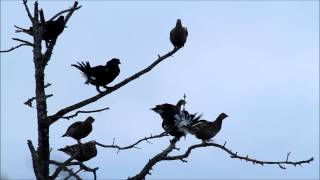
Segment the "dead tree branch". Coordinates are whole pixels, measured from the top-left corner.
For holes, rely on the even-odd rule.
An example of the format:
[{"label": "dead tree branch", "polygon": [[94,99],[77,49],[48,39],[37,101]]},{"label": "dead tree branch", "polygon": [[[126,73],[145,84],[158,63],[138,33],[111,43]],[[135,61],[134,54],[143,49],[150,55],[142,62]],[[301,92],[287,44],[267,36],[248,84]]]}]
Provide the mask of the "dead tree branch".
[{"label": "dead tree branch", "polygon": [[[30,98],[25,102],[23,103],[26,105],[32,108],[33,108],[32,103],[35,99],[36,101],[36,97],[32,97]],[[48,94],[50,95],[46,95],[45,98],[48,98],[53,96],[53,94]]]},{"label": "dead tree branch", "polygon": [[136,145],[140,144],[139,143],[144,141],[149,142],[148,140],[153,139],[160,138],[166,136],[167,136],[169,135],[165,132],[162,133],[158,135],[150,135],[149,137],[145,137],[132,144],[127,146],[121,147],[118,145],[113,144],[115,143],[113,139],[113,141],[112,145],[106,145],[96,142],[96,144],[102,147],[107,148],[113,148],[118,149],[117,154],[120,150],[124,150],[134,148],[139,148]]},{"label": "dead tree branch", "polygon": [[[99,168],[98,167],[94,168],[91,168],[87,166],[81,162],[79,161],[70,161],[72,162],[68,162],[65,166],[65,167],[70,166],[79,166],[80,170],[79,173],[82,170],[89,172],[92,172],[94,177],[94,180],[96,180],[97,176],[96,177],[96,172]],[[55,160],[50,160],[49,163],[52,164],[56,165],[57,166],[62,166],[63,164],[63,162],[53,161]],[[77,171],[76,173],[78,173]]]},{"label": "dead tree branch", "polygon": [[150,65],[146,68],[129,77],[117,84],[112,87],[109,87],[107,90],[92,97],[79,102],[70,106],[64,108],[55,113],[55,114],[48,117],[51,125],[53,123],[62,117],[66,114],[70,112],[80,108],[91,103],[96,101],[101,98],[105,96],[122,87],[128,83],[138,78],[146,73],[150,71],[158,64],[167,58],[171,56],[179,50],[179,48],[176,48],[162,56],[159,56],[157,60],[155,61]]},{"label": "dead tree branch", "polygon": [[32,43],[28,41],[17,38],[12,38],[13,40],[27,44],[31,46],[33,46],[33,43]]},{"label": "dead tree branch", "polygon": [[59,16],[63,14],[68,12],[68,13],[65,19],[65,24],[66,24],[68,20],[74,11],[79,9],[83,6],[79,5],[81,6],[78,6],[78,1],[75,1],[73,6],[71,8],[64,10],[63,10],[56,14],[50,19],[47,21],[52,21]]},{"label": "dead tree branch", "polygon": [[280,165],[278,166],[282,169],[285,169],[285,167],[281,165],[287,164],[296,166],[297,165],[301,165],[307,163],[309,163],[315,159],[313,158],[311,158],[307,160],[298,161],[292,162],[294,161],[288,161],[288,160],[290,153],[287,154],[286,159],[285,161],[263,161],[251,158],[250,159],[248,155],[244,156],[240,156],[237,152],[235,153],[230,150],[227,148],[225,146],[226,142],[224,145],[222,145],[215,143],[200,143],[202,144],[197,144],[189,147],[185,153],[180,155],[172,156],[168,156],[163,159],[164,160],[180,160],[184,162],[186,162],[186,160],[185,160],[190,154],[192,150],[197,148],[204,147],[215,147],[219,148],[223,150],[229,154],[231,158],[234,158],[247,161],[247,162],[251,162],[254,164],[261,164],[259,165],[271,164]]},{"label": "dead tree branch", "polygon": [[32,160],[33,168],[35,175],[37,178],[38,179],[43,179],[45,178],[41,175],[40,168],[39,159],[37,151],[35,149],[31,140],[27,140],[27,144],[29,148],[31,154]]},{"label": "dead tree branch", "polygon": [[100,109],[96,110],[84,111],[78,111],[74,114],[69,116],[65,116],[61,117],[61,118],[69,120],[70,119],[76,116],[80,113],[90,113],[99,112],[110,109],[111,108],[108,107]]},{"label": "dead tree branch", "polygon": [[61,162],[57,162],[57,161],[50,160],[50,164],[57,165],[55,166],[62,167],[62,170],[68,172],[69,175],[64,179],[67,179],[71,177],[73,177],[78,180],[83,180],[80,178],[81,177],[76,174],[82,170],[83,169],[79,169],[79,170],[75,172],[71,169],[70,169],[65,166],[61,166],[62,164]]},{"label": "dead tree branch", "polygon": [[161,161],[174,149],[175,149],[175,146],[179,139],[175,137],[175,138],[170,141],[170,145],[164,150],[160,153],[156,155],[152,158],[151,158],[140,172],[141,173],[139,173],[133,177],[129,177],[128,180],[138,180],[145,179],[146,175],[151,175],[150,171],[155,164]]},{"label": "dead tree branch", "polygon": [[28,16],[32,24],[34,23],[34,19],[31,14],[29,8],[27,4],[27,0],[23,0],[23,3]]},{"label": "dead tree branch", "polygon": [[22,43],[24,44],[20,44],[16,46],[9,48],[11,49],[5,50],[0,50],[0,53],[3,53],[12,51],[22,46],[31,46],[28,44]]},{"label": "dead tree branch", "polygon": [[54,180],[55,179],[57,178],[61,171],[63,171],[66,167],[74,158],[74,156],[72,156],[64,162],[59,165],[56,169],[55,171],[49,178]]}]

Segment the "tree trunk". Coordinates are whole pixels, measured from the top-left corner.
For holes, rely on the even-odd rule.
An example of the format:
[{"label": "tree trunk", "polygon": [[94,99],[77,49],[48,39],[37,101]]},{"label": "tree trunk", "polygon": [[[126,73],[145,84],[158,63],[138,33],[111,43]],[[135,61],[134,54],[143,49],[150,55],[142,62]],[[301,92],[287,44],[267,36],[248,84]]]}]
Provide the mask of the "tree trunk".
[{"label": "tree trunk", "polygon": [[50,148],[49,143],[49,122],[47,116],[47,108],[44,84],[44,76],[45,76],[44,72],[46,63],[44,63],[43,56],[41,52],[41,26],[38,24],[34,26],[34,46],[33,50],[35,70],[36,92],[35,91],[36,96],[36,100],[38,131],[38,150],[37,148],[39,169],[37,178],[40,179],[39,177],[46,179],[48,179],[49,175],[49,161],[50,157],[49,148]]}]

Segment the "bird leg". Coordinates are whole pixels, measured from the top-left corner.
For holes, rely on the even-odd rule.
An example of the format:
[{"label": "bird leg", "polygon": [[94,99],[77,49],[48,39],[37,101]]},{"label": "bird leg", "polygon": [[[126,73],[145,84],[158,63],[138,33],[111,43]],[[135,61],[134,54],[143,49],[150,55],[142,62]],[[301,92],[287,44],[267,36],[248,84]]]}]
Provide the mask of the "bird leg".
[{"label": "bird leg", "polygon": [[77,140],[78,144],[81,145],[82,144],[80,140],[81,139]]},{"label": "bird leg", "polygon": [[96,86],[96,90],[100,93],[101,93],[101,89],[100,91],[99,86]]}]

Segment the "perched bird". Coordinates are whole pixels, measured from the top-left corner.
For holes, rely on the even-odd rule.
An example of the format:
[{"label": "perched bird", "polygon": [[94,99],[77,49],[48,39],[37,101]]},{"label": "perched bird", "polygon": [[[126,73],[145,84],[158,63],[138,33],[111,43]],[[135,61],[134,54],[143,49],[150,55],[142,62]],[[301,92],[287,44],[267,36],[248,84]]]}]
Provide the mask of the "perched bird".
[{"label": "perched bird", "polygon": [[89,84],[89,83],[96,86],[96,88],[99,93],[101,92],[99,88],[101,86],[102,86],[107,89],[106,85],[110,83],[119,75],[120,71],[119,64],[121,64],[119,59],[115,58],[113,58],[104,65],[101,65],[93,67],[90,66],[89,62],[84,63],[84,62],[79,63],[70,65],[75,67],[81,71],[86,79],[87,79],[85,83],[85,84]]},{"label": "perched bird", "polygon": [[89,160],[97,155],[96,142],[97,141],[89,141],[89,142],[82,144],[75,144],[70,146],[66,146],[66,147],[58,149],[58,150],[63,152],[71,156],[71,157],[74,156],[74,160],[75,159],[82,162],[84,161],[88,161]]},{"label": "perched bird", "polygon": [[84,121],[79,121],[75,122],[69,126],[67,130],[63,136],[61,137],[71,137],[77,140],[79,144],[81,143],[80,140],[85,137],[89,135],[92,130],[92,124],[94,121],[94,119],[90,116]]},{"label": "perched bird", "polygon": [[173,45],[175,48],[179,48],[183,47],[187,39],[188,33],[187,28],[183,27],[180,19],[177,19],[176,25],[170,32],[170,40]]},{"label": "perched bird", "polygon": [[210,122],[205,120],[200,120],[192,125],[188,130],[190,131],[190,133],[196,136],[196,138],[200,139],[204,142],[207,142],[217,134],[221,129],[222,125],[222,121],[227,117],[229,116],[224,113],[221,113],[216,119],[214,122]]},{"label": "perched bird", "polygon": [[[42,22],[41,25],[43,26],[42,33],[41,35],[43,40],[46,41],[47,44],[46,44],[48,47],[48,43],[52,40],[55,40],[63,31],[65,27],[65,25],[64,16],[60,16],[57,20],[48,21],[46,22]],[[32,36],[33,36],[33,27],[31,27],[28,29],[24,29],[16,26],[16,28],[18,28],[19,29],[15,31],[18,32],[24,32]]]},{"label": "perched bird", "polygon": [[178,101],[177,105],[168,104],[168,103],[157,105],[153,108],[150,110],[152,110],[160,115],[163,121],[162,126],[165,131],[171,135],[179,138],[186,135],[188,129],[184,126],[190,126],[200,119],[201,118],[195,115],[197,114],[190,114],[185,110],[181,110],[180,107],[181,103],[186,103],[182,101]]},{"label": "perched bird", "polygon": [[45,22],[45,24],[43,30],[42,38],[47,42],[51,40],[55,40],[63,31],[65,26],[64,16],[60,16],[57,20],[53,21],[51,21]]}]

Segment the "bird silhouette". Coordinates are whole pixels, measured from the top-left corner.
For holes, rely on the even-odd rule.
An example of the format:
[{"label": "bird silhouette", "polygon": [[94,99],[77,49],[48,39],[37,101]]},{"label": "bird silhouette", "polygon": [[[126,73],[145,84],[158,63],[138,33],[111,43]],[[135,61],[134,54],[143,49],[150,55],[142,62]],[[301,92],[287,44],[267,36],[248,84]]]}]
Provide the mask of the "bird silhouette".
[{"label": "bird silhouette", "polygon": [[48,41],[56,39],[63,31],[65,26],[64,16],[60,16],[57,20],[53,21],[49,21],[45,23],[43,31],[43,40]]},{"label": "bird silhouette", "polygon": [[107,84],[111,83],[119,74],[120,72],[119,64],[121,64],[119,59],[115,58],[113,58],[106,63],[106,65],[101,65],[93,67],[92,68],[89,62],[79,62],[75,64],[70,65],[73,66],[80,70],[83,74],[86,79],[87,79],[85,83],[86,84],[90,84],[95,85],[98,92],[101,93],[101,90],[98,88],[101,86],[107,89]]},{"label": "bird silhouette", "polygon": [[182,104],[186,104],[184,100],[180,100],[177,104],[178,105],[174,105],[166,103],[158,105],[151,109],[152,110],[160,115],[163,121],[162,122],[162,126],[165,131],[172,136],[180,138],[180,137],[185,136],[188,132],[188,128],[185,126],[189,127],[201,118],[196,115],[197,114],[190,114],[185,110],[180,108]]},{"label": "bird silhouette", "polygon": [[227,117],[229,116],[224,113],[221,113],[216,119],[214,122],[210,122],[205,120],[200,120],[192,125],[192,126],[188,128],[189,132],[194,135],[197,137],[195,138],[201,139],[204,143],[208,142],[212,138],[221,130],[222,125],[222,121]]},{"label": "bird silhouette", "polygon": [[[42,40],[46,41],[46,44],[48,48],[49,41],[56,40],[58,36],[62,33],[65,27],[65,25],[64,16],[58,16],[60,17],[56,20],[53,20],[41,23],[42,27],[43,27],[41,36],[42,38]],[[20,30],[16,30],[16,32],[25,32],[33,36],[33,27],[30,27],[28,30],[17,27]]]},{"label": "bird silhouette", "polygon": [[97,141],[89,141],[89,142],[82,144],[76,144],[69,146],[67,146],[63,148],[58,149],[58,150],[63,152],[71,156],[72,157],[73,155],[74,159],[75,159],[82,162],[87,161],[96,156],[97,155],[96,142]]},{"label": "bird silhouette", "polygon": [[176,25],[170,32],[170,40],[173,45],[175,48],[179,48],[183,47],[187,39],[188,33],[187,28],[183,27],[180,19],[177,19]]},{"label": "bird silhouette", "polygon": [[90,115],[85,121],[79,121],[75,122],[69,126],[67,130],[64,135],[61,136],[64,137],[71,137],[75,139],[80,144],[81,144],[80,140],[83,138],[84,138],[89,135],[92,130],[92,124],[94,121],[94,117],[93,119]]}]

